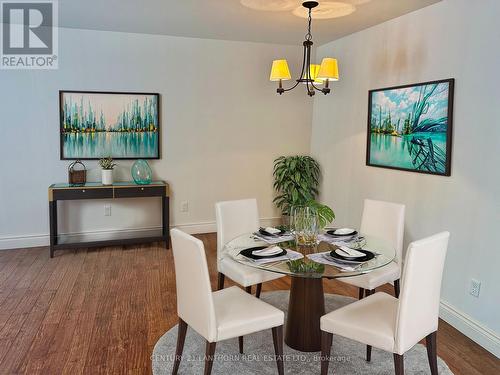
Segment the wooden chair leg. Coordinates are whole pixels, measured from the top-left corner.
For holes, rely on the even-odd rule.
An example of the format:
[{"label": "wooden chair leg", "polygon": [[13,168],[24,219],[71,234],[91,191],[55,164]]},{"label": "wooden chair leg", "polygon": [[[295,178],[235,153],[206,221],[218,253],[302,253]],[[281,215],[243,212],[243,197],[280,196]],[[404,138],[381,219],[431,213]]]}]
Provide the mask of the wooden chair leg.
[{"label": "wooden chair leg", "polygon": [[239,350],[240,354],[243,354],[244,352],[244,343],[243,336],[239,336],[238,338],[239,344]]},{"label": "wooden chair leg", "polygon": [[437,363],[437,347],[436,343],[437,333],[436,331],[426,336],[426,345],[429,364],[431,372],[432,375],[436,375],[438,374]]},{"label": "wooden chair leg", "polygon": [[218,281],[217,290],[222,290],[224,288],[225,276],[225,275],[219,272],[218,275]]},{"label": "wooden chair leg", "polygon": [[278,367],[278,373],[279,375],[283,375],[284,373],[283,350],[283,326],[273,327],[272,330],[273,342],[275,351],[277,367]]},{"label": "wooden chair leg", "polygon": [[360,288],[359,289],[358,299],[360,300],[364,298],[365,290],[366,289]]},{"label": "wooden chair leg", "polygon": [[333,335],[332,333],[322,331],[321,334],[321,375],[327,375],[328,371],[332,343]]},{"label": "wooden chair leg", "polygon": [[257,284],[256,289],[256,298],[260,298],[261,293],[262,289],[262,283],[258,283],[260,284]]},{"label": "wooden chair leg", "polygon": [[[242,355],[243,353],[243,336],[240,336],[239,339],[239,350]],[[252,286],[247,286],[246,288],[245,286],[245,291],[250,294],[252,293]]]},{"label": "wooden chair leg", "polygon": [[370,362],[371,360],[372,346],[368,345],[366,347],[366,361]]},{"label": "wooden chair leg", "polygon": [[398,279],[394,281],[394,285],[395,297],[398,298],[399,298],[400,290],[400,279]]},{"label": "wooden chair leg", "polygon": [[392,355],[394,356],[395,374],[396,375],[404,375],[404,355],[400,355],[395,353]]},{"label": "wooden chair leg", "polygon": [[213,362],[216,346],[216,342],[211,343],[207,341],[206,345],[205,366],[204,371],[204,375],[210,375],[212,370]]},{"label": "wooden chair leg", "polygon": [[183,321],[183,320],[179,318],[178,330],[177,345],[176,350],[173,367],[172,371],[172,375],[176,375],[178,372],[179,367],[181,360],[186,335],[187,327],[187,323]]}]

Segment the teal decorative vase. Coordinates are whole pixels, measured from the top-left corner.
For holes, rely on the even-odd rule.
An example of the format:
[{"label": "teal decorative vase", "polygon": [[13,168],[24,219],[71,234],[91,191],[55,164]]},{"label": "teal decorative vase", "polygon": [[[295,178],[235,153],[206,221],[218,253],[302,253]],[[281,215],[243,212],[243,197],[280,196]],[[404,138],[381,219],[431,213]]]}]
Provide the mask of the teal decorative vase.
[{"label": "teal decorative vase", "polygon": [[151,183],[152,179],[152,171],[147,161],[145,160],[139,159],[133,163],[131,170],[132,177],[136,184],[146,185]]}]

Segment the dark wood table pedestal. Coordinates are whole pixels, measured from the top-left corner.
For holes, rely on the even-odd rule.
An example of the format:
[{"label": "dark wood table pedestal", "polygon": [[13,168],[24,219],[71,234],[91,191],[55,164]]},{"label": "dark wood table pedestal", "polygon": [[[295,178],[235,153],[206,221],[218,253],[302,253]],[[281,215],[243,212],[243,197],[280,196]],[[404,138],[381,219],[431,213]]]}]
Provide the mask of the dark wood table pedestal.
[{"label": "dark wood table pedestal", "polygon": [[290,347],[297,350],[305,352],[321,351],[321,342],[320,319],[325,313],[325,308],[323,286],[321,278],[313,278],[291,277],[291,284],[288,313],[286,327],[285,343]]}]

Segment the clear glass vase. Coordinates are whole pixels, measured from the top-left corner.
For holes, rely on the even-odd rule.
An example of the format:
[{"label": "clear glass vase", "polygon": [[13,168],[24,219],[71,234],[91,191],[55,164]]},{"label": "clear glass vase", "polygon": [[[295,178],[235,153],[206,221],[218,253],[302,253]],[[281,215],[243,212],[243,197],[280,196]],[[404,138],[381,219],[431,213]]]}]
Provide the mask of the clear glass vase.
[{"label": "clear glass vase", "polygon": [[290,221],[291,227],[294,232],[296,242],[298,246],[314,246],[318,243],[319,225],[319,220],[317,210],[311,207],[305,206],[295,206],[297,207],[292,207]]},{"label": "clear glass vase", "polygon": [[140,185],[150,184],[152,180],[152,171],[147,161],[142,159],[138,159],[133,165],[131,169],[131,173],[134,180],[136,184],[142,184]]}]

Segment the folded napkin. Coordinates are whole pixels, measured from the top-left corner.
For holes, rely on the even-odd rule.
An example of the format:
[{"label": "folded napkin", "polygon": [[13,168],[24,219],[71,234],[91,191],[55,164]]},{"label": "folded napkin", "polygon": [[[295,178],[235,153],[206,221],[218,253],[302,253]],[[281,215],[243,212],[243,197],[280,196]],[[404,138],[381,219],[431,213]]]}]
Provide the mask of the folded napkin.
[{"label": "folded napkin", "polygon": [[303,258],[303,255],[300,253],[286,248],[287,254],[279,257],[267,258],[259,259],[255,260],[253,259],[249,259],[250,261],[259,265],[284,261],[294,260]]},{"label": "folded napkin", "polygon": [[263,229],[265,230],[264,231],[272,235],[274,235],[282,232],[278,229],[273,227],[267,227]]},{"label": "folded napkin", "polygon": [[341,256],[356,257],[361,257],[366,256],[366,254],[362,252],[350,248],[346,246],[338,246],[338,249],[335,249],[335,253]]},{"label": "folded napkin", "polygon": [[331,257],[327,251],[322,253],[316,253],[307,255],[308,258],[314,262],[329,265],[334,266],[345,272],[351,272],[356,270],[362,263],[351,264],[342,262]]},{"label": "folded napkin", "polygon": [[355,242],[363,238],[365,238],[357,235],[351,236],[347,236],[340,238],[342,239],[334,237],[327,234],[320,234],[318,237],[319,240],[322,241],[335,245],[340,246],[344,246],[348,245],[353,242]]},{"label": "folded napkin", "polygon": [[254,233],[254,236],[263,241],[269,244],[275,244],[283,242],[290,241],[294,239],[294,237],[291,233],[283,234],[285,235],[267,236],[263,235],[259,232],[255,232],[257,233]]},{"label": "folded napkin", "polygon": [[269,247],[259,250],[253,251],[252,253],[253,255],[262,256],[269,256],[281,253],[284,250],[277,246],[269,246]]}]

